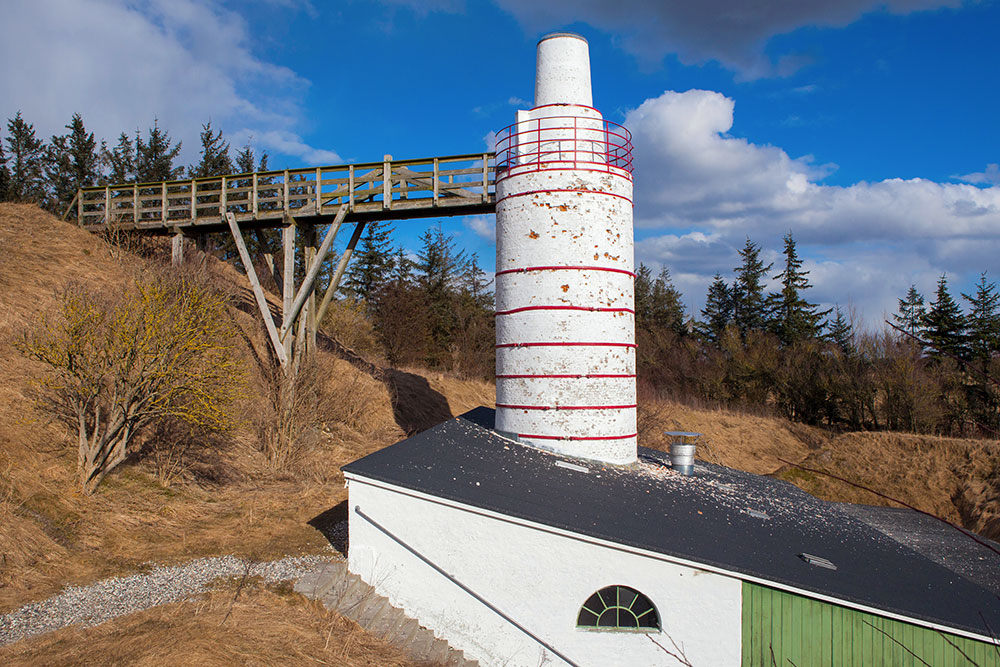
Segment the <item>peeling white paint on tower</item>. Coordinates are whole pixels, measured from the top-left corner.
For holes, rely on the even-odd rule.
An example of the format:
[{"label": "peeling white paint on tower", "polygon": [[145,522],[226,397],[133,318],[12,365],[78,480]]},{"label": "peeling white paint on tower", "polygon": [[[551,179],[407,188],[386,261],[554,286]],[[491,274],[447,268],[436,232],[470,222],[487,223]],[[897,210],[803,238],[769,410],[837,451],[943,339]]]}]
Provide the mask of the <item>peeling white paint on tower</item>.
[{"label": "peeling white paint on tower", "polygon": [[527,444],[573,456],[622,465],[636,461],[636,418],[631,137],[625,128],[605,120],[592,105],[588,43],[584,38],[568,32],[546,35],[538,44],[534,109],[517,112],[517,122],[500,133],[497,140],[497,262],[496,266],[497,430],[513,433]]}]

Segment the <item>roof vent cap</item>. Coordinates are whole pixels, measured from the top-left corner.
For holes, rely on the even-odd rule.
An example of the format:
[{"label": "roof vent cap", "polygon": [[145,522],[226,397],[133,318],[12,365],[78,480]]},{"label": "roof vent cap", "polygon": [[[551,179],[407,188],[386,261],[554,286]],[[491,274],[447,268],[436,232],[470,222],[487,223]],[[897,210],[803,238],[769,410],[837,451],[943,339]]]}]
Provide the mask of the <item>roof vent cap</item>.
[{"label": "roof vent cap", "polygon": [[701,437],[701,433],[678,431],[666,431],[666,435],[670,438],[670,453],[671,467],[677,472],[685,476],[693,476],[695,450],[697,439]]},{"label": "roof vent cap", "polygon": [[801,553],[797,556],[808,564],[832,570],[838,570],[837,566],[831,561],[825,558],[807,553]]}]

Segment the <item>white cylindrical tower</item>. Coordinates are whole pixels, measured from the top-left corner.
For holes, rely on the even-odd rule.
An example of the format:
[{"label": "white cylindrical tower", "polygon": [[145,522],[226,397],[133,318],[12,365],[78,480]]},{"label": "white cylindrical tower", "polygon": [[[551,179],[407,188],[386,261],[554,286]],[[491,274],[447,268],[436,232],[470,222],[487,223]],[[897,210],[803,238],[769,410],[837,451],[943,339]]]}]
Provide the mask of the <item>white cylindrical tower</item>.
[{"label": "white cylindrical tower", "polygon": [[518,112],[518,122],[502,131],[497,138],[497,261],[496,266],[497,430],[513,433],[526,444],[572,456],[625,465],[636,460],[636,419],[631,146],[629,133],[592,108],[588,44],[581,36],[556,32],[538,42],[534,109]]}]

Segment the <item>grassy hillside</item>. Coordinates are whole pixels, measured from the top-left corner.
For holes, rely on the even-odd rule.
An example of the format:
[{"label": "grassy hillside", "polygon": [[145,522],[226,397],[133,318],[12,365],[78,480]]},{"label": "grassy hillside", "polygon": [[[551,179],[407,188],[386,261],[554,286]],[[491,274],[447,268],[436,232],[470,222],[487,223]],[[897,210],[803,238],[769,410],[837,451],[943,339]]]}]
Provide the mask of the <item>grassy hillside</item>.
[{"label": "grassy hillside", "polygon": [[[67,584],[88,582],[116,573],[139,570],[150,561],[169,564],[204,555],[233,554],[264,560],[286,554],[321,553],[330,546],[319,529],[340,516],[330,510],[347,498],[339,466],[475,406],[494,404],[493,383],[457,378],[416,368],[388,369],[377,359],[362,359],[327,338],[318,353],[320,420],[313,439],[289,468],[269,470],[257,445],[251,417],[265,409],[259,381],[250,374],[247,391],[238,408],[242,426],[192,458],[183,475],[165,485],[150,460],[139,459],[115,471],[92,497],[81,494],[75,474],[76,456],[69,434],[35,407],[32,380],[43,369],[23,357],[12,345],[22,329],[55,304],[55,292],[71,281],[115,290],[166,259],[166,252],[154,248],[151,258],[122,257],[102,241],[31,206],[0,204],[0,295],[0,612],[53,594]],[[695,430],[706,434],[698,455],[706,460],[758,473],[779,475],[824,498],[878,504],[880,499],[841,483],[786,467],[780,458],[831,470],[995,538],[1000,536],[1000,445],[995,441],[960,440],[886,433],[833,434],[775,418],[692,408],[648,397],[640,399],[640,437],[642,445],[664,448],[663,430]],[[121,660],[138,661],[143,646],[157,644],[155,633],[183,630],[202,646],[204,664],[223,662],[228,650],[250,654],[265,650],[243,628],[262,627],[286,613],[310,633],[302,647],[346,641],[361,653],[343,649],[338,664],[363,664],[370,652],[376,664],[392,664],[397,658],[321,610],[274,591],[260,589],[241,601],[239,627],[210,632],[222,603],[218,596],[150,611],[91,630],[67,630],[30,642],[54,664],[70,664],[95,655],[69,645],[84,636],[97,647],[110,636],[127,635],[133,643],[122,646]],[[230,267],[210,259],[204,267],[229,295],[234,323],[244,334],[236,351],[251,369],[252,347],[265,345],[245,280]],[[9,647],[0,656],[22,655],[21,649]],[[210,642],[229,648],[219,654]]]}]

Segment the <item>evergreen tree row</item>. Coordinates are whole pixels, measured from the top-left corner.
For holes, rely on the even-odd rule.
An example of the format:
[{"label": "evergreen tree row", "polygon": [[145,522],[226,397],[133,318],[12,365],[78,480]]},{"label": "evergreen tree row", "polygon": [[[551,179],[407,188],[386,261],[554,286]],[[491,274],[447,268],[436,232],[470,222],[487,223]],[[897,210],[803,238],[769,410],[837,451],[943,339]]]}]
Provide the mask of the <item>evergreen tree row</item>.
[{"label": "evergreen tree row", "polygon": [[231,157],[229,143],[224,140],[221,130],[213,130],[210,121],[204,125],[201,134],[201,161],[186,168],[176,163],[183,143],[173,141],[156,119],[145,135],[137,129],[134,133],[121,132],[114,147],[109,147],[104,140],[98,142],[93,132],[88,132],[80,114],[74,114],[66,126],[67,133],[53,136],[47,142],[36,135],[35,128],[18,113],[6,123],[6,137],[0,131],[0,201],[35,203],[54,213],[62,213],[72,200],[79,188],[98,185],[153,182],[183,178],[185,174],[196,178],[267,170],[267,154],[263,154],[257,163],[249,144]]},{"label": "evergreen tree row", "polygon": [[[672,285],[666,268],[654,281],[648,268],[640,264],[635,283],[639,376],[641,384],[680,400],[717,401],[731,407],[776,410],[793,420],[853,429],[890,429],[960,435],[1000,436],[1000,304],[997,287],[984,272],[972,293],[961,295],[966,312],[950,294],[945,276],[939,279],[934,299],[929,305],[913,285],[899,303],[899,311],[893,316],[898,329],[886,328],[879,332],[858,331],[841,308],[821,309],[808,299],[809,281],[791,232],[784,237],[783,260],[778,272],[761,258],[761,248],[747,238],[731,283],[715,274],[698,321],[685,315],[680,292]],[[777,291],[767,293],[768,278],[777,283]]]}]

